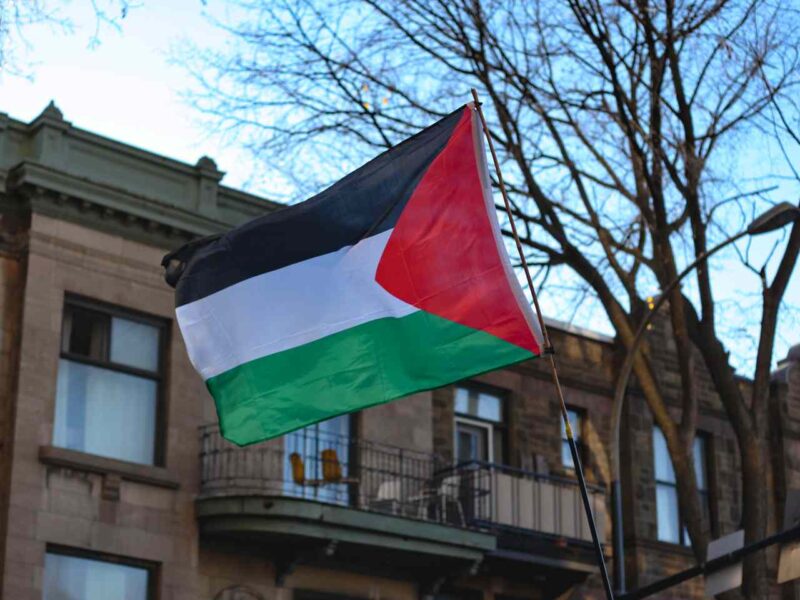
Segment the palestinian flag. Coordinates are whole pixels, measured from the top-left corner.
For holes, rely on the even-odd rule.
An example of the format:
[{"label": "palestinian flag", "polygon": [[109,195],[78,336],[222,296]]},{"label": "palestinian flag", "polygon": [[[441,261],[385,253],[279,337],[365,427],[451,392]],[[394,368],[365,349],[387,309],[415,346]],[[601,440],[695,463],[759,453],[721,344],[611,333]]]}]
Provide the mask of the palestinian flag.
[{"label": "palestinian flag", "polygon": [[467,105],[376,158],[315,197],[261,217],[218,237],[197,241],[165,257],[168,281],[176,286],[177,319],[191,359],[214,397],[223,436],[240,445],[261,441],[313,423],[532,358],[541,352],[543,336],[512,271],[496,219],[478,115]]}]

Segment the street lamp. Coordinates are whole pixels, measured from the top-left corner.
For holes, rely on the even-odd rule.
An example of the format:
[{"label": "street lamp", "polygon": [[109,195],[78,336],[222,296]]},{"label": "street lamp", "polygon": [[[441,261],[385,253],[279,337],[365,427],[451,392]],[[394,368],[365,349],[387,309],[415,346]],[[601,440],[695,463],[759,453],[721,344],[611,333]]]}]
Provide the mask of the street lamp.
[{"label": "street lamp", "polygon": [[624,546],[623,541],[622,504],[620,474],[620,437],[622,406],[634,361],[648,326],[659,309],[684,277],[718,251],[746,236],[755,236],[782,228],[786,225],[800,219],[800,208],[787,202],[782,202],[768,210],[755,219],[745,230],[729,238],[698,256],[695,261],[688,266],[663,290],[655,303],[640,324],[623,364],[616,384],[612,407],[611,464],[611,483],[613,519],[613,545],[615,584],[617,592],[625,592]]}]

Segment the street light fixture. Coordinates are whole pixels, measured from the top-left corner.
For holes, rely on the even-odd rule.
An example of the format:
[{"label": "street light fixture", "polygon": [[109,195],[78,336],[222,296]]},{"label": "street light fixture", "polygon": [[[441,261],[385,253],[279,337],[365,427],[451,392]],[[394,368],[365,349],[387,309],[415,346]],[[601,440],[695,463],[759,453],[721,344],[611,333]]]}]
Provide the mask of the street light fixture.
[{"label": "street light fixture", "polygon": [[790,223],[800,220],[800,208],[787,202],[782,202],[769,209],[753,220],[745,230],[729,238],[698,256],[695,261],[689,265],[665,288],[640,324],[623,364],[616,384],[612,407],[611,466],[611,484],[613,519],[613,545],[615,586],[617,592],[625,592],[624,545],[623,541],[622,506],[620,471],[620,437],[622,406],[634,361],[649,325],[660,308],[684,277],[718,251],[746,236],[756,236],[779,229]]}]

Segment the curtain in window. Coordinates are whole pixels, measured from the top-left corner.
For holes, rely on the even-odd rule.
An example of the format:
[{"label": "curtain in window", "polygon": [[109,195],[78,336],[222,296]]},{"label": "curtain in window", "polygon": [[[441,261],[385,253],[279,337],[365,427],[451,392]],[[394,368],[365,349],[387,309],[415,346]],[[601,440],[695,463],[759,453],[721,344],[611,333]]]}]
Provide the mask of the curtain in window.
[{"label": "curtain in window", "polygon": [[155,381],[67,360],[60,359],[57,387],[54,445],[117,459],[153,465],[154,459],[157,385]]},{"label": "curtain in window", "polygon": [[45,563],[44,600],[147,600],[148,584],[148,573],[146,569],[124,565],[59,554],[47,553]]}]

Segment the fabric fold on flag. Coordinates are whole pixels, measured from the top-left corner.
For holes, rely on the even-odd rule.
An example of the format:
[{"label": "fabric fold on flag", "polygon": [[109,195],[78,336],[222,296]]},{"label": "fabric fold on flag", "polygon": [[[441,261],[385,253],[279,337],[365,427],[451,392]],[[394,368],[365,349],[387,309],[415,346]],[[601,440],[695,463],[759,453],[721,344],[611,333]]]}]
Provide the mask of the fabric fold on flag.
[{"label": "fabric fold on flag", "polygon": [[521,291],[507,255],[495,213],[480,126],[476,112],[468,104],[376,158],[313,198],[258,218],[223,235],[190,244],[164,257],[181,264],[168,270],[167,280],[176,288],[176,315],[190,358],[214,398],[223,436],[240,445],[262,441],[316,422],[446,384],[540,355],[543,341],[537,321]]}]

